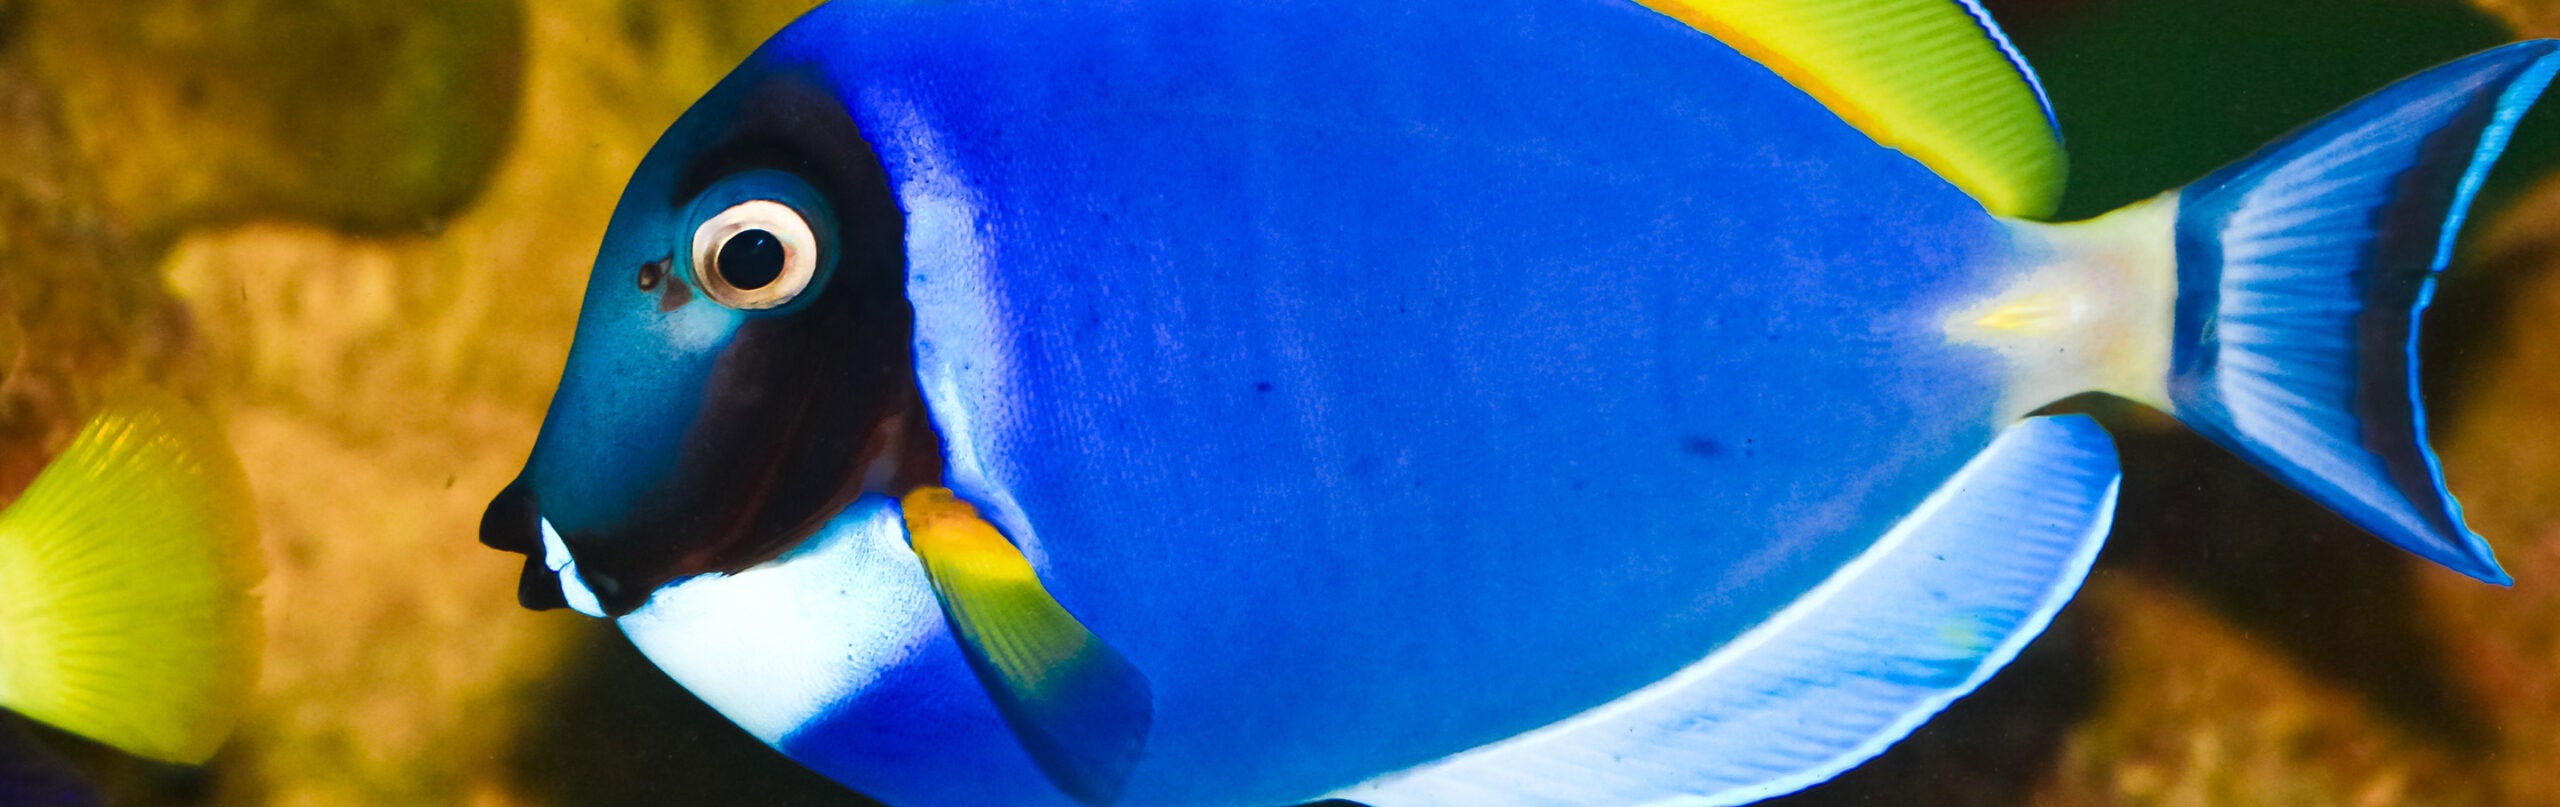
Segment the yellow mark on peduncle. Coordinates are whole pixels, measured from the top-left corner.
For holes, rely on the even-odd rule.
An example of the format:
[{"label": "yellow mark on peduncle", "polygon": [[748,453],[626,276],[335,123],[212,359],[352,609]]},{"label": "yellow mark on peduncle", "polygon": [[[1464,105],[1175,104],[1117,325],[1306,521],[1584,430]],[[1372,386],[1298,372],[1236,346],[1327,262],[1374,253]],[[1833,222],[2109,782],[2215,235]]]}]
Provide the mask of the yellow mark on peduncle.
[{"label": "yellow mark on peduncle", "polygon": [[2074,306],[2069,298],[2054,293],[2031,293],[2014,298],[1997,301],[1993,310],[1973,320],[1973,326],[1982,330],[2040,334],[2053,332],[2068,326],[2073,318],[2071,311]]},{"label": "yellow mark on peduncle", "polygon": [[2089,221],[2056,225],[2008,221],[2016,256],[2003,289],[1985,299],[1956,308],[1942,322],[1948,340],[1992,349],[2007,359],[2007,385],[2002,406],[2005,416],[2019,416],[2053,401],[2083,392],[2102,391],[2165,409],[2176,291],[2175,253],[2171,234],[2176,220],[2177,198],[2174,192]]}]

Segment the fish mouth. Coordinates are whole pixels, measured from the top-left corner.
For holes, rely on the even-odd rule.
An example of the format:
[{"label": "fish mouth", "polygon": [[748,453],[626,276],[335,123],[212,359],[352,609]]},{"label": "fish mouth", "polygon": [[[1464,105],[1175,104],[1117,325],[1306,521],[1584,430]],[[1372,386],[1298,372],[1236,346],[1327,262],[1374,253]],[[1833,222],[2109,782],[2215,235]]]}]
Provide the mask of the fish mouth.
[{"label": "fish mouth", "polygon": [[[566,608],[591,617],[612,618],[633,608],[608,609],[587,575],[582,573],[565,540],[547,517],[540,514],[537,501],[529,486],[520,480],[500,493],[484,516],[480,538],[486,546],[527,556],[519,578],[517,597],[520,604],[529,610],[542,611]],[[610,579],[598,581],[609,590],[618,589]]]},{"label": "fish mouth", "polygon": [[[480,527],[480,540],[485,546],[527,556],[519,580],[517,595],[520,605],[530,610],[541,611],[570,607],[559,571],[569,564],[551,564],[552,557],[566,558],[569,554],[548,519],[540,515],[537,499],[529,485],[520,477],[499,493],[485,512]],[[582,581],[577,585],[592,598],[592,591]]]},{"label": "fish mouth", "polygon": [[[571,609],[591,617],[606,618],[604,610],[594,591],[586,584],[566,546],[547,518],[538,518],[544,549],[540,562],[557,579],[556,588],[563,602]],[[528,572],[533,564],[534,558],[528,557]]]},{"label": "fish mouth", "polygon": [[[539,495],[525,477],[519,477],[492,499],[480,526],[480,540],[485,546],[526,556],[516,590],[519,604],[534,612],[566,608],[596,618],[616,618],[645,606],[650,590],[632,590],[629,580],[608,570],[582,569],[563,534],[542,511]],[[865,445],[848,481],[852,494],[845,501],[867,493],[900,494],[919,485],[938,483],[943,467],[940,439],[919,408],[905,408],[880,422]],[[799,537],[773,552],[732,568],[688,568],[677,579],[705,571],[733,573],[782,553],[842,508],[829,506]]]}]

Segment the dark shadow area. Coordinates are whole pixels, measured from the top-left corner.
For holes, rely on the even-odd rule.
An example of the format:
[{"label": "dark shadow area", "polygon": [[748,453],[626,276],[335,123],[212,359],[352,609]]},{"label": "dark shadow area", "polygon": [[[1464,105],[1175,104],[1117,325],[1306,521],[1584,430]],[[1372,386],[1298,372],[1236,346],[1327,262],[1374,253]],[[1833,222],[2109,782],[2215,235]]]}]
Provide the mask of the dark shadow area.
[{"label": "dark shadow area", "polygon": [[168,248],[187,228],[275,218],[299,219],[358,234],[400,236],[433,231],[489,187],[517,126],[530,27],[522,0],[458,0],[317,4],[280,0],[235,0],[228,2],[61,4],[0,3],[0,40],[26,53],[43,81],[64,101],[57,131],[82,153],[115,155],[96,161],[88,181],[119,228],[150,249]]},{"label": "dark shadow area", "polygon": [[34,807],[94,807],[101,804],[97,786],[66,756],[38,736],[37,724],[11,713],[0,712],[0,804]]},{"label": "dark shadow area", "polygon": [[[2042,77],[2072,160],[2068,190],[2055,220],[2084,219],[2193,181],[2284,133],[2404,76],[2514,38],[2499,22],[2463,4],[2375,0],[1984,0],[1994,18],[2008,23],[2019,51]],[[2522,186],[2518,176],[2538,175],[2556,151],[2531,131],[2504,173],[2483,194],[2489,210]]]},{"label": "dark shadow area", "polygon": [[173,764],[143,758],[0,709],[0,804],[9,807],[91,807],[98,804],[119,807],[179,807],[219,803],[256,803],[264,801],[262,785],[233,761],[255,757],[244,738],[236,738],[204,766]]},{"label": "dark shadow area", "polygon": [[2083,601],[2064,608],[2044,634],[2028,646],[2008,668],[1876,758],[1824,784],[1764,804],[1791,807],[1845,807],[1849,805],[1892,805],[1914,807],[1965,807],[2024,803],[2054,765],[2065,734],[2096,707],[2101,691],[2104,618]]},{"label": "dark shadow area", "polygon": [[2237,625],[2246,635],[2295,660],[2307,674],[2369,698],[2381,715],[2418,736],[2462,753],[2485,749],[2493,738],[2486,711],[2457,683],[2445,663],[2449,653],[2424,623],[2415,575],[2448,574],[2361,530],[2303,496],[2273,481],[2208,441],[2155,411],[2103,396],[2085,396],[2069,404],[2097,416],[2116,433],[2126,475],[2113,532],[2099,565],[2102,572],[2138,574],[2173,585]]},{"label": "dark shadow area", "polygon": [[550,691],[531,705],[525,730],[510,743],[508,766],[512,786],[539,803],[565,807],[693,807],[697,805],[758,805],[762,807],[877,807],[873,802],[803,767],[750,736],[660,672],[608,624],[588,621],[566,656],[565,669],[547,685]]},{"label": "dark shadow area", "polygon": [[0,3],[0,50],[8,49],[14,44],[23,28],[27,4],[22,2]]}]

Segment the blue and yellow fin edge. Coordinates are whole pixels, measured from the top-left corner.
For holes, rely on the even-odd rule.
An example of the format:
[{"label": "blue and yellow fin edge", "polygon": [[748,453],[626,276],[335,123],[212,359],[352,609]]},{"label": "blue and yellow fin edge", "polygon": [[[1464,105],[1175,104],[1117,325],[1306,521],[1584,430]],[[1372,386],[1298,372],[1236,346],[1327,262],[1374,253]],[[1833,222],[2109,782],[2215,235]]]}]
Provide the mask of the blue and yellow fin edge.
[{"label": "blue and yellow fin edge", "polygon": [[2040,82],[2012,44],[1975,0],[1640,0],[1646,6],[1703,31],[1772,70],[1880,144],[1903,151],[1965,191],[1996,215],[2032,219],[2049,215],[2059,202],[2068,165],[2058,130]]}]

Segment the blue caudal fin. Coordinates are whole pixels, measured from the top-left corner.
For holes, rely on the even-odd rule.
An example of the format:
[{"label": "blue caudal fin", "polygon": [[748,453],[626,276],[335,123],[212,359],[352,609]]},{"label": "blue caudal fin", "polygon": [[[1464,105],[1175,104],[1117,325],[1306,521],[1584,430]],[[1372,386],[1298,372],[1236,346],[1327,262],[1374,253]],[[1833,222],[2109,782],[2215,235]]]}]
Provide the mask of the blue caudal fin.
[{"label": "blue caudal fin", "polygon": [[2373,94],[2178,192],[2175,230],[2177,286],[2168,393],[2174,415],[2262,469],[2395,545],[2484,581],[2507,583],[2486,542],[2467,528],[2426,442],[2417,373],[2417,327],[2470,203],[2517,120],[2560,67],[2560,42],[2545,40],[2500,47],[2421,73]]},{"label": "blue caudal fin", "polygon": [[1829,778],[1879,753],[2011,661],[2079,588],[2110,525],[2120,473],[2108,434],[2083,415],[2032,418],[2013,426],[1863,555],[1768,621],[1661,682],[1544,728],[1360,785],[1339,795],[1374,807],[1680,804],[1689,807],[1741,804],[1791,792]]}]

